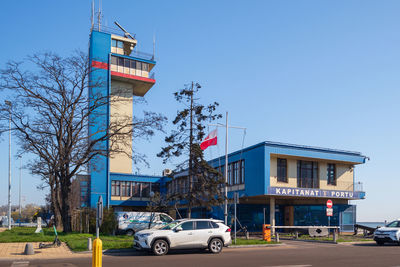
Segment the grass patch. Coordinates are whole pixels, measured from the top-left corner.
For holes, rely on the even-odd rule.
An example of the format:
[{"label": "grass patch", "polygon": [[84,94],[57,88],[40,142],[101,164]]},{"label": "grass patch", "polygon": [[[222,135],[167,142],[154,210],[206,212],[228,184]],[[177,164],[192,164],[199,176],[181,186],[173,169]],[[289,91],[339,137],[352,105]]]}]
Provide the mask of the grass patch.
[{"label": "grass patch", "polygon": [[[35,234],[34,232],[36,228],[16,227],[5,231],[0,233],[0,243],[19,242],[53,242],[55,235],[53,229],[44,228],[42,233]],[[93,241],[96,236],[91,234],[75,233],[65,233],[61,232],[58,233],[59,239],[63,242],[67,243],[71,250],[76,251],[83,251],[87,250],[87,239],[91,236]],[[102,240],[103,249],[111,249],[132,248],[133,244],[133,237],[123,235],[115,236],[104,235],[100,235],[100,239]]]},{"label": "grass patch", "polygon": [[236,240],[236,244],[234,244],[234,240],[232,238],[232,246],[239,245],[254,245],[271,244],[278,244],[278,243],[274,241],[270,241],[270,242],[259,239],[247,239],[237,238]]},{"label": "grass patch", "polygon": [[[337,236],[337,241],[338,243],[345,242],[360,242],[373,241],[373,240],[372,236],[371,238],[365,237],[361,235],[341,235]],[[328,237],[312,237],[308,235],[299,235],[298,240],[306,240],[325,241],[329,241],[333,242],[333,236],[332,234]],[[280,234],[281,239],[282,238],[293,238],[296,237],[292,234]]]}]

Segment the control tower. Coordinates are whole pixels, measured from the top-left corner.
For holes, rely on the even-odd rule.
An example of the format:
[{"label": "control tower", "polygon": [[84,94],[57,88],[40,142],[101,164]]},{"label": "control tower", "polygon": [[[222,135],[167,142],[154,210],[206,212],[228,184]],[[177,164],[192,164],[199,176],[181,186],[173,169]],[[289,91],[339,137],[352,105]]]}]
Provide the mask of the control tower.
[{"label": "control tower", "polygon": [[[89,80],[89,88],[90,107],[99,99],[109,99],[112,104],[108,103],[97,108],[93,111],[89,119],[89,135],[96,139],[101,136],[110,124],[118,122],[123,118],[132,121],[134,106],[133,96],[143,97],[156,82],[152,70],[155,66],[154,55],[136,52],[137,39],[116,23],[124,33],[119,35],[107,30],[92,30],[90,37],[89,58],[91,69]],[[89,172],[90,176],[88,190],[90,195],[87,199],[87,204],[95,208],[98,196],[102,195],[105,205],[110,205],[111,196],[110,187],[110,173],[114,173],[132,175],[132,136],[124,140],[105,140],[97,144],[99,149],[109,152],[111,144],[114,150],[121,151],[110,156],[98,156],[89,163]]]}]

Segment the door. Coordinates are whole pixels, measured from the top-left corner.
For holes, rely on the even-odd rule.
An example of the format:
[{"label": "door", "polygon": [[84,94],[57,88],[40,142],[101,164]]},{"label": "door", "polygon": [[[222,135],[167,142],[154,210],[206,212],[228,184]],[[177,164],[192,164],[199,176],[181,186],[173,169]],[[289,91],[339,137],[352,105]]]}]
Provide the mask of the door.
[{"label": "door", "polygon": [[211,236],[212,236],[214,231],[209,221],[196,221],[196,223],[194,233],[194,239],[197,247],[205,247],[208,245],[208,241]]},{"label": "door", "polygon": [[171,248],[181,248],[192,247],[194,243],[194,225],[193,221],[189,221],[191,222],[185,222],[177,226],[176,228],[181,228],[182,230],[172,232],[170,238],[171,244]]},{"label": "door", "polygon": [[287,226],[294,226],[294,207],[292,206],[285,206],[284,209],[284,225]]}]

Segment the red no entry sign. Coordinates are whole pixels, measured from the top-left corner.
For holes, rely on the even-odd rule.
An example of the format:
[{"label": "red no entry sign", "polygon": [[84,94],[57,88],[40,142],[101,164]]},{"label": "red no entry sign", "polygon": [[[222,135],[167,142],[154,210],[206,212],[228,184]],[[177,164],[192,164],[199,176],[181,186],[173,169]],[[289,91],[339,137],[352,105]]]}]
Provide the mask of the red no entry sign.
[{"label": "red no entry sign", "polygon": [[326,206],[328,207],[326,208],[332,208],[333,207],[333,203],[332,200],[328,199],[330,200],[327,200]]}]

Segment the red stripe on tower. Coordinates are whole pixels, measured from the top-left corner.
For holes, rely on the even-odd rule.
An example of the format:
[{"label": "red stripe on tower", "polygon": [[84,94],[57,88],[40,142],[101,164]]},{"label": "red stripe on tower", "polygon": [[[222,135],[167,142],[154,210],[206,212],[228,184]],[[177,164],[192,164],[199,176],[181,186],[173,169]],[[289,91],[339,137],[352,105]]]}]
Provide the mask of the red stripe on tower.
[{"label": "red stripe on tower", "polygon": [[203,151],[204,150],[210,146],[217,145],[217,129],[209,133],[207,137],[201,142],[200,147]]}]

